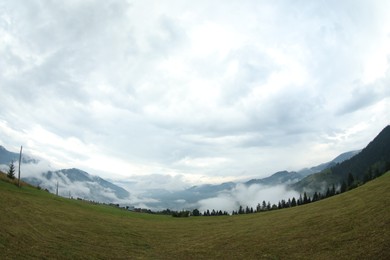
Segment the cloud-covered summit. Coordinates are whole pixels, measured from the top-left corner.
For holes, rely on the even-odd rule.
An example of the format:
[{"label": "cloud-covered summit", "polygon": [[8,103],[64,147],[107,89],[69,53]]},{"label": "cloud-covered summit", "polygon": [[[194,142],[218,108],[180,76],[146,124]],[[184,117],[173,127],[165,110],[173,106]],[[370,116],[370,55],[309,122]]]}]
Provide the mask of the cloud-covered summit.
[{"label": "cloud-covered summit", "polygon": [[59,4],[49,1],[12,1],[0,3],[0,90],[2,94],[0,110],[0,141],[9,148],[22,144],[32,152],[64,168],[77,167],[109,177],[119,178],[135,174],[164,174],[181,176],[188,181],[226,181],[241,177],[262,176],[282,168],[293,170],[329,159],[342,152],[363,147],[389,122],[389,89],[390,19],[386,12],[390,7],[386,1],[366,1],[289,2],[247,1],[243,3],[231,1],[162,2],[154,1],[67,1]]}]

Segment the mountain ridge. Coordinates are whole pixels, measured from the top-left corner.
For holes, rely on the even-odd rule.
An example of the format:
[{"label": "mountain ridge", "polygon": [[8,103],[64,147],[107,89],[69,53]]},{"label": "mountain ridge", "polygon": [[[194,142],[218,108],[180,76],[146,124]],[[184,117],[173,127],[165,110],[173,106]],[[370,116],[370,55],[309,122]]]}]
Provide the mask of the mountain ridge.
[{"label": "mountain ridge", "polygon": [[310,175],[304,178],[291,186],[294,190],[311,192],[316,191],[323,191],[331,185],[340,186],[342,182],[346,182],[350,174],[354,180],[355,178],[355,185],[365,182],[366,179],[371,179],[374,175],[378,176],[379,173],[387,170],[385,169],[390,169],[390,125],[388,125],[359,153],[352,157],[318,173]]},{"label": "mountain ridge", "polygon": [[125,200],[129,201],[130,193],[125,189],[107,181],[98,176],[91,175],[86,172],[76,168],[72,168],[68,169],[64,169],[44,172],[36,176],[21,178],[26,182],[47,189],[53,193],[57,191],[57,183],[60,190],[61,190],[60,195],[65,197],[70,195],[73,197],[79,197],[83,199],[110,203]]}]

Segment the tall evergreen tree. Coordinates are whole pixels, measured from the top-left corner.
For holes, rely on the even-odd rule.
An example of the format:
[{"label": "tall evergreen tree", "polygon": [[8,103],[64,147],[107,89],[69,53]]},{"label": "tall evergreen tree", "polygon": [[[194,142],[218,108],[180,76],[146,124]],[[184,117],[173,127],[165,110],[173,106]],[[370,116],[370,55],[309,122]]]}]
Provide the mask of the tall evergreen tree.
[{"label": "tall evergreen tree", "polygon": [[331,192],[329,187],[328,186],[326,193],[326,197],[330,197],[331,196]]},{"label": "tall evergreen tree", "polygon": [[295,197],[293,197],[291,203],[292,208],[293,207],[298,205],[297,204]]},{"label": "tall evergreen tree", "polygon": [[200,211],[198,209],[194,209],[192,213],[193,216],[200,216]]},{"label": "tall evergreen tree", "polygon": [[319,199],[318,193],[316,191],[313,196],[313,197],[312,201],[315,202],[313,201],[318,201]]},{"label": "tall evergreen tree", "polygon": [[305,204],[309,203],[308,198],[306,192],[304,192],[303,200],[303,204]]},{"label": "tall evergreen tree", "polygon": [[265,201],[266,200],[263,200],[262,205],[262,210],[266,210],[267,209],[267,205]]},{"label": "tall evergreen tree", "polygon": [[256,209],[257,212],[260,212],[261,211],[261,207],[260,203],[258,203]]},{"label": "tall evergreen tree", "polygon": [[333,183],[331,191],[331,196],[334,196],[336,193],[335,185]]},{"label": "tall evergreen tree", "polygon": [[297,205],[302,205],[303,204],[303,200],[302,195],[301,193],[297,202]]},{"label": "tall evergreen tree", "polygon": [[13,162],[12,160],[9,166],[8,172],[7,173],[7,177],[11,179],[15,179],[15,167]]}]

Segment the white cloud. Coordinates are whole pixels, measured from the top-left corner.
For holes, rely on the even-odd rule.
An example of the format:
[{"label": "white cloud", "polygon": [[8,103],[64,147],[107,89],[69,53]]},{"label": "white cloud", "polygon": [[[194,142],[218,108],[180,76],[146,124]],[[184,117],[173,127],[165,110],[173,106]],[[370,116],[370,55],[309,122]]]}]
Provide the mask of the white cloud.
[{"label": "white cloud", "polygon": [[207,180],[230,180],[254,176],[261,177],[286,168],[294,170],[326,161],[343,152],[364,147],[389,121],[389,91],[390,19],[386,12],[390,7],[388,2],[318,2],[302,3],[251,1],[241,3],[229,1],[164,2],[148,1],[72,1],[60,3],[33,1],[5,1],[0,6],[0,87],[2,97],[0,111],[0,142],[7,147],[16,147],[22,143],[26,149],[62,167],[77,167],[115,178],[156,174],[185,177],[192,182]]},{"label": "white cloud", "polygon": [[260,203],[261,205],[263,201],[269,202],[277,205],[280,200],[286,200],[294,198],[298,199],[299,195],[296,191],[287,190],[285,186],[281,185],[275,186],[270,187],[256,184],[248,186],[241,184],[237,184],[233,190],[224,192],[218,195],[217,197],[205,199],[198,202],[200,211],[203,212],[207,210],[207,209],[212,210],[212,209],[225,211],[230,212],[238,210],[239,206],[257,208],[255,207]]}]

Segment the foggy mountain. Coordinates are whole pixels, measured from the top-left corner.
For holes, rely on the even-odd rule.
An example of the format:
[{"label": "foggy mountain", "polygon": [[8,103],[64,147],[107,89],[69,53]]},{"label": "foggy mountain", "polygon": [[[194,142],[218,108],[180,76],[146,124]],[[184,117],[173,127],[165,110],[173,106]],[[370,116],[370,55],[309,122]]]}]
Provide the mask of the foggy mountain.
[{"label": "foggy mountain", "polygon": [[[23,152],[22,157],[22,180],[33,185],[46,189],[52,193],[57,193],[57,181],[58,183],[58,195],[65,197],[81,198],[83,199],[108,203],[124,203],[129,204],[130,198],[130,193],[126,190],[97,176],[91,175],[84,171],[75,168],[58,170],[51,170],[50,164],[41,160],[33,158]],[[11,161],[17,166],[19,162],[19,153],[11,152],[0,146],[0,168],[6,172]]]},{"label": "foggy mountain", "polygon": [[73,168],[71,169],[65,169],[54,171],[50,171],[42,173],[34,177],[26,177],[21,179],[33,185],[39,186],[44,189],[48,189],[51,193],[57,193],[57,181],[58,183],[58,193],[60,196],[67,197],[81,198],[87,200],[109,203],[129,202],[130,193],[126,190],[99,177],[88,174],[88,173],[78,169]]}]

